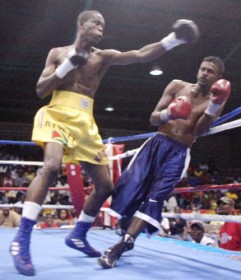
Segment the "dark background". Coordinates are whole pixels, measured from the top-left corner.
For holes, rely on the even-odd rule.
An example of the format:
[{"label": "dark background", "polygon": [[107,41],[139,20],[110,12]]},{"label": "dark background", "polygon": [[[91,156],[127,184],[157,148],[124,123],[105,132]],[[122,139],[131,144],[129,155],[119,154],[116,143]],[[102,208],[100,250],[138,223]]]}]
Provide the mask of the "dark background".
[{"label": "dark background", "polygon": [[[92,0],[10,0],[2,0],[0,4],[0,92],[1,96],[0,109],[0,120],[2,127],[1,138],[10,139],[15,128],[9,124],[17,123],[16,127],[23,127],[29,131],[36,111],[43,105],[47,104],[48,98],[42,101],[36,96],[35,89],[36,83],[43,68],[48,51],[53,47],[62,46],[72,43],[75,38],[77,16],[83,9],[91,9],[100,11],[106,19],[106,28],[102,42],[97,47],[102,48],[112,48],[122,51],[138,49],[146,44],[158,41],[171,32],[171,26],[178,19],[184,18],[194,20],[200,28],[201,38],[196,45],[184,45],[172,50],[156,61],[152,63],[113,67],[109,70],[97,92],[95,103],[95,113],[96,121],[105,137],[153,131],[148,122],[149,116],[162,94],[164,87],[173,79],[181,79],[195,83],[197,70],[203,58],[210,55],[218,56],[224,60],[226,67],[224,78],[230,80],[232,87],[232,94],[226,106],[224,113],[230,112],[241,105],[241,0],[235,0]],[[205,137],[194,150],[200,161],[207,160],[207,153],[217,161],[222,161],[222,166],[238,168],[241,155],[240,146],[240,129],[238,128],[213,136]],[[160,76],[149,76],[149,70],[155,63],[159,63],[165,73]],[[107,113],[104,109],[108,105],[115,106],[115,111]],[[206,156],[205,160],[202,150],[204,148]],[[16,132],[14,138],[19,139]],[[220,147],[216,152],[215,147]],[[5,132],[9,129],[9,134]]]}]

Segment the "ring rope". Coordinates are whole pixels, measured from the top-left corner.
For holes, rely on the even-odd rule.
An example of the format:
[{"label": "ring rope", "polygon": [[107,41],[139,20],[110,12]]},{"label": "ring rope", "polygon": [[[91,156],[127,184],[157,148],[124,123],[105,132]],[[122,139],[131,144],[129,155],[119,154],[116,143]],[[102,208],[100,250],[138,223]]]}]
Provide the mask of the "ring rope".
[{"label": "ring rope", "polygon": [[[182,218],[186,220],[192,220],[207,221],[205,222],[212,221],[233,222],[237,223],[241,223],[241,216],[235,215],[227,215],[207,214],[202,214],[197,212],[191,213],[181,213],[183,214],[177,213],[170,213],[164,212],[163,211],[162,216],[168,218]],[[49,205],[45,204],[40,208],[45,209],[71,209],[75,208],[71,205],[58,205],[60,204],[53,205]],[[0,204],[0,208],[23,208],[23,205],[19,204],[20,205],[8,204],[2,204],[1,206]],[[110,208],[102,207],[100,210],[104,212],[110,212]]]},{"label": "ring rope", "polygon": [[214,134],[224,131],[231,129],[236,128],[241,126],[241,119],[237,119],[239,120],[232,121],[228,123],[227,123],[217,126],[210,128],[208,132],[202,135],[203,136]]},{"label": "ring rope", "polygon": [[39,166],[43,166],[44,163],[43,162],[35,161],[20,161],[8,160],[10,161],[6,160],[0,160],[0,164],[11,165],[26,165]]},{"label": "ring rope", "polygon": [[[0,186],[0,191],[12,191],[10,190],[17,191],[27,191],[28,189],[28,187],[8,187],[2,186],[1,188]],[[49,187],[48,190],[51,191],[67,190],[68,191],[70,190],[69,187]]]},{"label": "ring rope", "polygon": [[176,214],[178,213],[171,213],[163,212],[162,215],[163,217],[172,218],[182,218],[186,220],[193,220],[210,221],[217,221],[230,222],[241,223],[241,216],[235,215],[226,215],[208,214],[202,214],[197,212],[188,214],[189,213]]},{"label": "ring rope", "polygon": [[[40,207],[43,209],[74,209],[74,206],[72,205],[62,205],[58,204],[54,205],[50,204],[51,205],[45,204],[44,204]],[[0,204],[0,209],[3,208],[23,208],[24,205],[22,204]]]},{"label": "ring rope", "polygon": [[[241,119],[240,119],[211,128],[210,129],[206,134],[202,135],[204,136],[214,134],[241,126]],[[144,138],[152,136],[156,134],[156,131],[155,133],[151,133],[136,135],[134,135],[126,137],[122,137],[112,138],[113,143],[118,142],[127,141],[131,139],[131,140]],[[43,165],[43,162],[31,161],[12,161],[0,160],[0,164],[18,164],[22,165],[26,164],[30,165],[41,166]],[[111,160],[116,160],[127,157],[132,156],[140,149],[138,148],[125,152],[126,153],[116,155],[109,158]],[[11,142],[11,144],[14,144],[21,143],[23,142],[15,141],[9,141],[1,140],[0,141],[5,141],[5,143],[7,143]],[[27,143],[31,143],[33,142],[29,142]]]},{"label": "ring rope", "polygon": [[205,191],[209,191],[223,189],[230,189],[234,190],[235,189],[239,189],[241,188],[241,184],[239,183],[235,184],[231,184],[221,185],[205,185],[196,187],[192,187],[176,188],[174,190],[175,193],[192,192]]},{"label": "ring rope", "polygon": [[237,108],[234,110],[220,117],[213,122],[211,126],[212,127],[216,126],[223,123],[224,122],[232,118],[241,113],[241,107],[240,107],[238,108]]},{"label": "ring rope", "polygon": [[[119,137],[104,139],[102,143],[107,144],[121,142],[133,140],[137,140],[144,139],[154,136],[157,132],[150,132],[152,133],[147,133],[143,134],[120,137]],[[202,135],[203,136],[214,134],[220,132],[241,126],[241,119],[239,119],[228,123],[217,126],[212,126],[206,134]],[[25,141],[4,140],[3,140],[0,140],[0,144],[11,145],[19,145],[26,146],[28,145],[37,146],[37,144],[33,142]],[[216,123],[221,123],[223,119],[221,117],[217,120],[218,122]],[[225,115],[225,120],[229,119],[230,118],[227,113],[227,115]],[[240,109],[241,111],[241,108],[237,108]]]},{"label": "ring rope", "polygon": [[[217,185],[205,185],[196,187],[192,187],[176,188],[172,191],[175,193],[191,192],[208,191],[224,189],[232,189],[232,190],[241,188],[241,184],[239,183],[235,184]],[[28,190],[28,187],[8,187],[2,186],[1,188],[0,186],[0,191],[8,191],[13,190],[17,191],[24,190],[22,191]],[[49,187],[49,190],[57,191],[60,190],[69,190],[69,188],[67,187]]]}]

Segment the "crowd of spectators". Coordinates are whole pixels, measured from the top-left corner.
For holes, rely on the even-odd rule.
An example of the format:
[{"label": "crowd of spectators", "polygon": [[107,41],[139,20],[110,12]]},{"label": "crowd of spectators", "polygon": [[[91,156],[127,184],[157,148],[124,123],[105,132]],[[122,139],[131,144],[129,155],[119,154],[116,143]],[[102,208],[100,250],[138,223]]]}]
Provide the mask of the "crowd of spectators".
[{"label": "crowd of spectators", "polygon": [[[24,202],[27,188],[33,179],[42,168],[38,166],[15,164],[0,164],[0,204],[12,204],[14,208],[0,208],[0,226],[4,226],[17,227],[21,215],[22,206]],[[241,189],[222,189],[217,190],[201,191],[192,192],[172,193],[167,200],[163,210],[167,212],[181,213],[184,211],[208,211],[208,213],[216,213],[220,199],[224,197],[232,199],[233,203],[231,214],[238,214],[241,209]],[[49,191],[44,204],[53,205],[58,205],[59,210],[47,209],[43,209],[39,216],[38,228],[52,228],[62,226],[72,226],[75,221],[75,214],[74,210],[61,209],[60,205],[72,205],[71,193],[67,190],[57,188],[68,188],[69,186],[64,165],[55,183],[53,184],[53,190]],[[200,225],[200,223],[194,225],[180,218],[172,218],[168,219],[164,218],[161,223],[162,232],[162,236],[189,241],[194,241],[203,244],[210,238],[216,244],[220,243],[219,232],[224,223],[222,222],[212,222]],[[220,172],[216,167],[211,159],[207,164],[190,165],[186,175],[175,188],[186,188],[207,185],[219,185],[236,184],[241,183],[241,177],[239,172],[234,173]],[[26,147],[4,146],[0,151],[0,159],[9,161],[34,160],[38,161],[43,157],[39,149],[37,152],[30,152],[26,152]],[[86,197],[94,189],[94,185],[88,175],[82,171],[84,187]],[[10,188],[2,190],[1,192],[1,187]],[[57,187],[55,191],[54,187]]]}]

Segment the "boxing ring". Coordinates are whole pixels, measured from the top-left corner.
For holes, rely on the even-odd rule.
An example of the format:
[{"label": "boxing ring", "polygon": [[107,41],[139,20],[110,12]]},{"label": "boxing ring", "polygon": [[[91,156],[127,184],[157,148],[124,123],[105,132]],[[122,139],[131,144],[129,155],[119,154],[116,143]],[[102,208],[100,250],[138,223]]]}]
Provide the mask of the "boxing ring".
[{"label": "boxing ring", "polygon": [[[114,269],[104,270],[97,264],[96,258],[90,258],[80,253],[65,246],[64,241],[65,236],[69,233],[69,230],[57,229],[46,229],[44,230],[34,230],[32,236],[31,250],[33,261],[37,270],[37,274],[32,278],[38,280],[44,280],[48,279],[55,280],[64,279],[73,280],[78,279],[93,280],[91,279],[108,280],[113,279],[117,280],[130,279],[134,280],[161,279],[165,280],[174,279],[174,280],[181,279],[191,280],[216,279],[222,280],[227,279],[240,280],[241,270],[240,262],[241,258],[241,253],[214,248],[186,241],[180,241],[167,238],[155,237],[148,239],[143,234],[137,239],[134,250],[125,253]],[[0,230],[1,241],[0,258],[0,279],[7,280],[17,280],[26,279],[26,276],[21,275],[16,272],[12,262],[12,259],[8,252],[8,248],[11,241],[16,232],[16,229],[4,229]],[[116,243],[120,238],[111,230],[92,229],[88,234],[88,238],[91,243],[102,252],[108,247]]]},{"label": "boxing ring", "polygon": [[[70,280],[81,279],[101,279],[105,280],[112,279],[118,280],[127,279],[137,280],[156,279],[174,279],[199,280],[216,278],[220,280],[225,279],[229,279],[236,280],[241,279],[241,252],[230,251],[202,245],[195,243],[156,236],[149,239],[143,234],[137,239],[133,250],[125,252],[115,268],[104,270],[97,264],[96,258],[90,258],[75,250],[68,248],[64,243],[65,236],[69,234],[70,228],[46,229],[39,229],[35,228],[32,235],[31,250],[32,259],[37,271],[36,276],[33,278],[37,280],[56,279],[65,278]],[[13,280],[26,279],[26,277],[17,273],[12,262],[12,258],[9,253],[9,245],[16,233],[16,228],[0,228],[0,279]],[[108,247],[118,242],[120,238],[112,228],[97,228],[93,227],[88,234],[88,239],[96,248],[102,252]],[[207,134],[211,134],[241,126],[241,119],[223,124],[222,123],[237,115],[241,112],[241,107],[218,119]],[[154,135],[152,132],[147,134],[126,137],[110,138],[103,141],[106,143],[112,143],[144,138]],[[180,214],[184,219],[216,220],[221,220],[217,215],[185,214]],[[112,156],[111,160],[117,160],[134,155],[139,148],[119,155]],[[0,144],[21,145],[36,145],[30,142],[6,141],[1,139]],[[208,187],[199,187],[201,188],[177,189],[175,192],[208,190]],[[29,164],[41,166],[43,162],[34,162],[14,161],[14,164]],[[241,223],[241,217],[222,217],[227,221],[231,220]],[[226,188],[241,188],[240,184],[235,185],[225,185]],[[13,164],[13,162],[0,160],[0,164]],[[210,186],[211,191],[217,189],[224,186]],[[0,205],[0,207],[9,207],[9,205]]]}]

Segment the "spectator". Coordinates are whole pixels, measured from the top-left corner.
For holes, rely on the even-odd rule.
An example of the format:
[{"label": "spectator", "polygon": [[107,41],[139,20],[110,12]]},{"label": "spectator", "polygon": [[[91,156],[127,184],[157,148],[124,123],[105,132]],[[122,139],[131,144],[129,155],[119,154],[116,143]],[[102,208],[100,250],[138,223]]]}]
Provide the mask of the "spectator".
[{"label": "spectator", "polygon": [[165,217],[163,217],[161,222],[160,225],[160,230],[159,235],[163,237],[169,237],[170,231],[170,226],[169,219]]},{"label": "spectator", "polygon": [[2,184],[4,186],[14,187],[15,185],[15,181],[11,176],[11,170],[9,167],[6,172],[7,173],[4,173]]},{"label": "spectator", "polygon": [[67,181],[67,177],[66,175],[62,175],[57,181],[56,185],[54,186],[62,188],[67,188],[68,190],[60,190],[57,192],[61,195],[69,195],[69,189],[69,185]]},{"label": "spectator", "polygon": [[25,173],[24,172],[24,176],[28,178],[29,179],[29,183],[30,182],[33,180],[36,175],[35,168],[33,166],[29,165],[28,167],[27,165],[27,169]]},{"label": "spectator", "polygon": [[174,194],[170,194],[167,199],[167,203],[165,207],[166,207],[168,213],[169,212],[174,212],[174,209],[178,206],[177,201],[177,200]]},{"label": "spectator", "polygon": [[205,234],[205,230],[203,224],[200,222],[196,222],[191,223],[190,228],[190,235],[195,243],[200,243],[200,244],[214,247],[218,247],[218,245],[216,241],[211,238],[206,236]]},{"label": "spectator", "polygon": [[14,211],[9,208],[4,208],[0,210],[0,227],[18,227],[19,225],[20,220],[21,216]]},{"label": "spectator", "polygon": [[[190,238],[187,234],[187,221],[182,218],[169,218],[170,228],[170,237],[175,239],[184,240],[189,240],[190,242]],[[176,207],[174,210],[174,213],[182,213],[182,211],[180,207]]]},{"label": "spectator", "polygon": [[68,210],[66,209],[59,209],[57,212],[57,220],[55,220],[55,222],[58,226],[69,225],[74,225],[74,221],[72,216],[70,215]]},{"label": "spectator", "polygon": [[8,200],[8,196],[7,198],[4,192],[0,192],[0,204],[5,204],[9,203]]},{"label": "spectator", "polygon": [[[219,232],[220,242],[219,246],[224,249],[229,250],[237,251],[241,251],[241,224],[232,222],[225,222],[221,227]],[[217,213],[221,215],[232,215],[232,213],[234,209],[234,200],[231,198],[224,196],[218,202],[218,204]]]},{"label": "spectator", "polygon": [[195,208],[200,209],[202,208],[202,199],[203,193],[201,192],[197,192],[193,193],[191,204],[191,208]]},{"label": "spectator", "polygon": [[16,198],[16,202],[14,204],[15,208],[16,206],[15,210],[17,213],[21,215],[22,213],[22,207],[23,207],[26,196],[26,193],[22,191],[21,191],[17,193]]},{"label": "spectator", "polygon": [[49,213],[46,217],[44,222],[40,222],[38,226],[40,226],[38,227],[42,229],[49,228],[57,228],[58,226],[54,221],[54,219],[52,215],[50,214]]},{"label": "spectator", "polygon": [[19,167],[21,168],[18,168],[17,173],[17,177],[15,179],[15,185],[18,186],[23,186],[27,184],[27,186],[29,185],[30,181],[24,174],[25,174],[25,171],[23,167]]},{"label": "spectator", "polygon": [[229,191],[225,193],[225,197],[226,196],[234,200],[235,202],[238,198],[238,196],[235,190],[229,190]]}]

